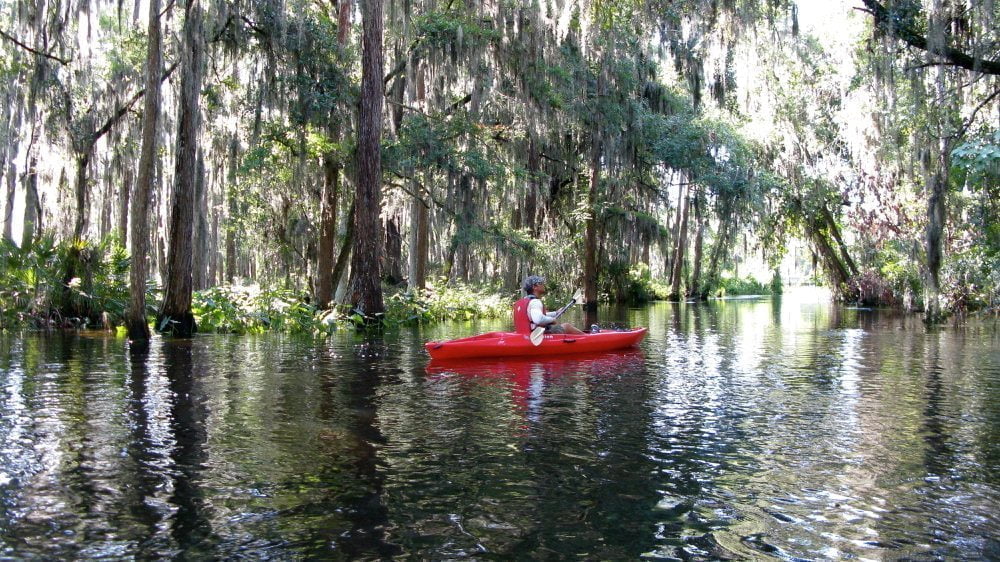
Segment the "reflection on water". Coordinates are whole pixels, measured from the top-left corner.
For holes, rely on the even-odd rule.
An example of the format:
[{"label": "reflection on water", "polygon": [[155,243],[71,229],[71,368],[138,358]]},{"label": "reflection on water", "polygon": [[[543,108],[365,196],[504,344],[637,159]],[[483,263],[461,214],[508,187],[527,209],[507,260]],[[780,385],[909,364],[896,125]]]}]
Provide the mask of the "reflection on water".
[{"label": "reflection on water", "polygon": [[711,559],[724,558],[1000,558],[1000,342],[994,322],[974,321],[927,331],[918,318],[786,298],[601,310],[603,320],[651,327],[640,350],[550,360],[429,362],[420,345],[424,340],[457,337],[504,326],[493,323],[443,325],[366,340],[348,333],[320,343],[283,337],[201,336],[190,342],[155,340],[147,350],[127,350],[123,341],[102,335],[0,337],[0,558],[175,557],[380,558],[543,557]]}]

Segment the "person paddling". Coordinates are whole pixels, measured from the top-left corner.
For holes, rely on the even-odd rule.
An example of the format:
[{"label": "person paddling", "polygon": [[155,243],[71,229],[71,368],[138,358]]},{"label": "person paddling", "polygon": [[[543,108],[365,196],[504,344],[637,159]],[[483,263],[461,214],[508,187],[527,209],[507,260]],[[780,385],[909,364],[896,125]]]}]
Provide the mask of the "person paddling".
[{"label": "person paddling", "polygon": [[530,334],[535,328],[541,326],[545,326],[545,333],[554,334],[582,334],[585,333],[569,323],[556,323],[556,316],[546,312],[542,299],[546,292],[544,277],[532,275],[525,279],[522,287],[526,296],[515,303],[513,312],[515,329],[518,333]]}]

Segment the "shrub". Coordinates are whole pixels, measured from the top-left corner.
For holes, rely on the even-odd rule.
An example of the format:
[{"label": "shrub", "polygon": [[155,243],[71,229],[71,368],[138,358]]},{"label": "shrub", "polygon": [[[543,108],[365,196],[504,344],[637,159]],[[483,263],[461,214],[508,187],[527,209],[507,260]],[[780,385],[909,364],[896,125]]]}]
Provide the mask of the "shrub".
[{"label": "shrub", "polygon": [[724,277],[720,279],[719,286],[715,295],[721,297],[728,296],[761,295],[771,294],[770,285],[761,282],[750,276],[744,278],[732,277]]},{"label": "shrub", "polygon": [[302,295],[290,289],[261,289],[255,286],[219,286],[196,292],[193,297],[192,309],[200,332],[233,333],[237,334],[256,333],[273,330],[289,333],[314,333],[322,327],[316,308],[308,303]]},{"label": "shrub", "polygon": [[[20,248],[8,241],[0,241],[0,328],[23,327],[87,327],[100,325],[111,326],[121,323],[128,301],[128,273],[130,261],[126,252],[116,238],[109,237],[99,243],[81,242],[56,244],[51,233],[38,238],[29,248]],[[147,300],[155,303],[155,285],[147,287]]]},{"label": "shrub", "polygon": [[644,263],[638,263],[633,265],[623,262],[615,262],[602,271],[599,280],[599,292],[607,296],[611,301],[634,304],[639,304],[655,300],[667,300],[671,287],[653,280],[649,267]]},{"label": "shrub", "polygon": [[773,275],[769,286],[769,290],[772,295],[781,295],[783,292],[783,284],[779,270],[775,270]]},{"label": "shrub", "polygon": [[18,248],[12,241],[0,240],[0,328],[21,327],[34,322],[42,326],[46,325],[49,287],[58,283],[53,273],[58,270],[58,250],[51,236],[43,236],[29,249]]},{"label": "shrub", "polygon": [[447,286],[442,283],[437,286],[432,286],[422,293],[403,291],[390,295],[386,300],[386,311],[385,322],[390,325],[419,324],[444,320],[466,320],[474,318],[502,318],[510,314],[512,299],[495,292],[486,291],[464,286]]},{"label": "shrub", "polygon": [[942,271],[942,294],[948,308],[954,311],[993,309],[1000,307],[1000,253],[993,253],[980,246],[971,246],[964,250],[947,256]]},{"label": "shrub", "polygon": [[875,271],[869,270],[860,273],[849,281],[846,300],[864,306],[895,306],[899,301],[891,283]]}]

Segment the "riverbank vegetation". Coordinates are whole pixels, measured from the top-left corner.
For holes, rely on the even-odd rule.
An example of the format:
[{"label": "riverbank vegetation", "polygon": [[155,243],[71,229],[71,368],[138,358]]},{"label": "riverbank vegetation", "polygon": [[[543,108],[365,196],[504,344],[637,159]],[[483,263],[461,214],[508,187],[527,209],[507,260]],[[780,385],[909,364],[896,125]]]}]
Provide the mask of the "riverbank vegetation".
[{"label": "riverbank vegetation", "polygon": [[[1000,37],[1000,7],[987,3],[874,0],[829,5],[818,17],[838,17],[836,37],[801,21],[813,8],[788,0],[637,2],[332,1],[328,3],[208,0],[106,4],[54,2],[11,2],[0,8],[0,188],[4,238],[0,291],[3,326],[70,326],[126,323],[131,338],[148,338],[149,327],[183,336],[196,330],[321,332],[333,324],[366,326],[495,313],[515,298],[519,281],[529,273],[547,275],[560,291],[583,285],[588,303],[708,298],[722,294],[779,290],[796,240],[803,241],[797,263],[845,301],[922,310],[931,322],[952,311],[1000,307]],[[748,281],[745,264],[753,261],[768,275]]]}]

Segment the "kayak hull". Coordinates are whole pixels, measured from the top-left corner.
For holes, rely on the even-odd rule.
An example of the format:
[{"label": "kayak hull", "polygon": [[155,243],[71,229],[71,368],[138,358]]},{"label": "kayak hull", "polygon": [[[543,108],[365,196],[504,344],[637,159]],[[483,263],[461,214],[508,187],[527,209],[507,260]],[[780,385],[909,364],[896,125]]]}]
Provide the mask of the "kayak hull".
[{"label": "kayak hull", "polygon": [[532,344],[527,334],[512,332],[492,332],[471,337],[445,341],[433,341],[425,344],[425,348],[433,359],[463,359],[487,357],[533,357],[567,355],[610,351],[628,348],[638,344],[645,336],[647,332],[646,327],[632,330],[622,331],[608,331],[591,334],[546,334],[538,347]]}]

